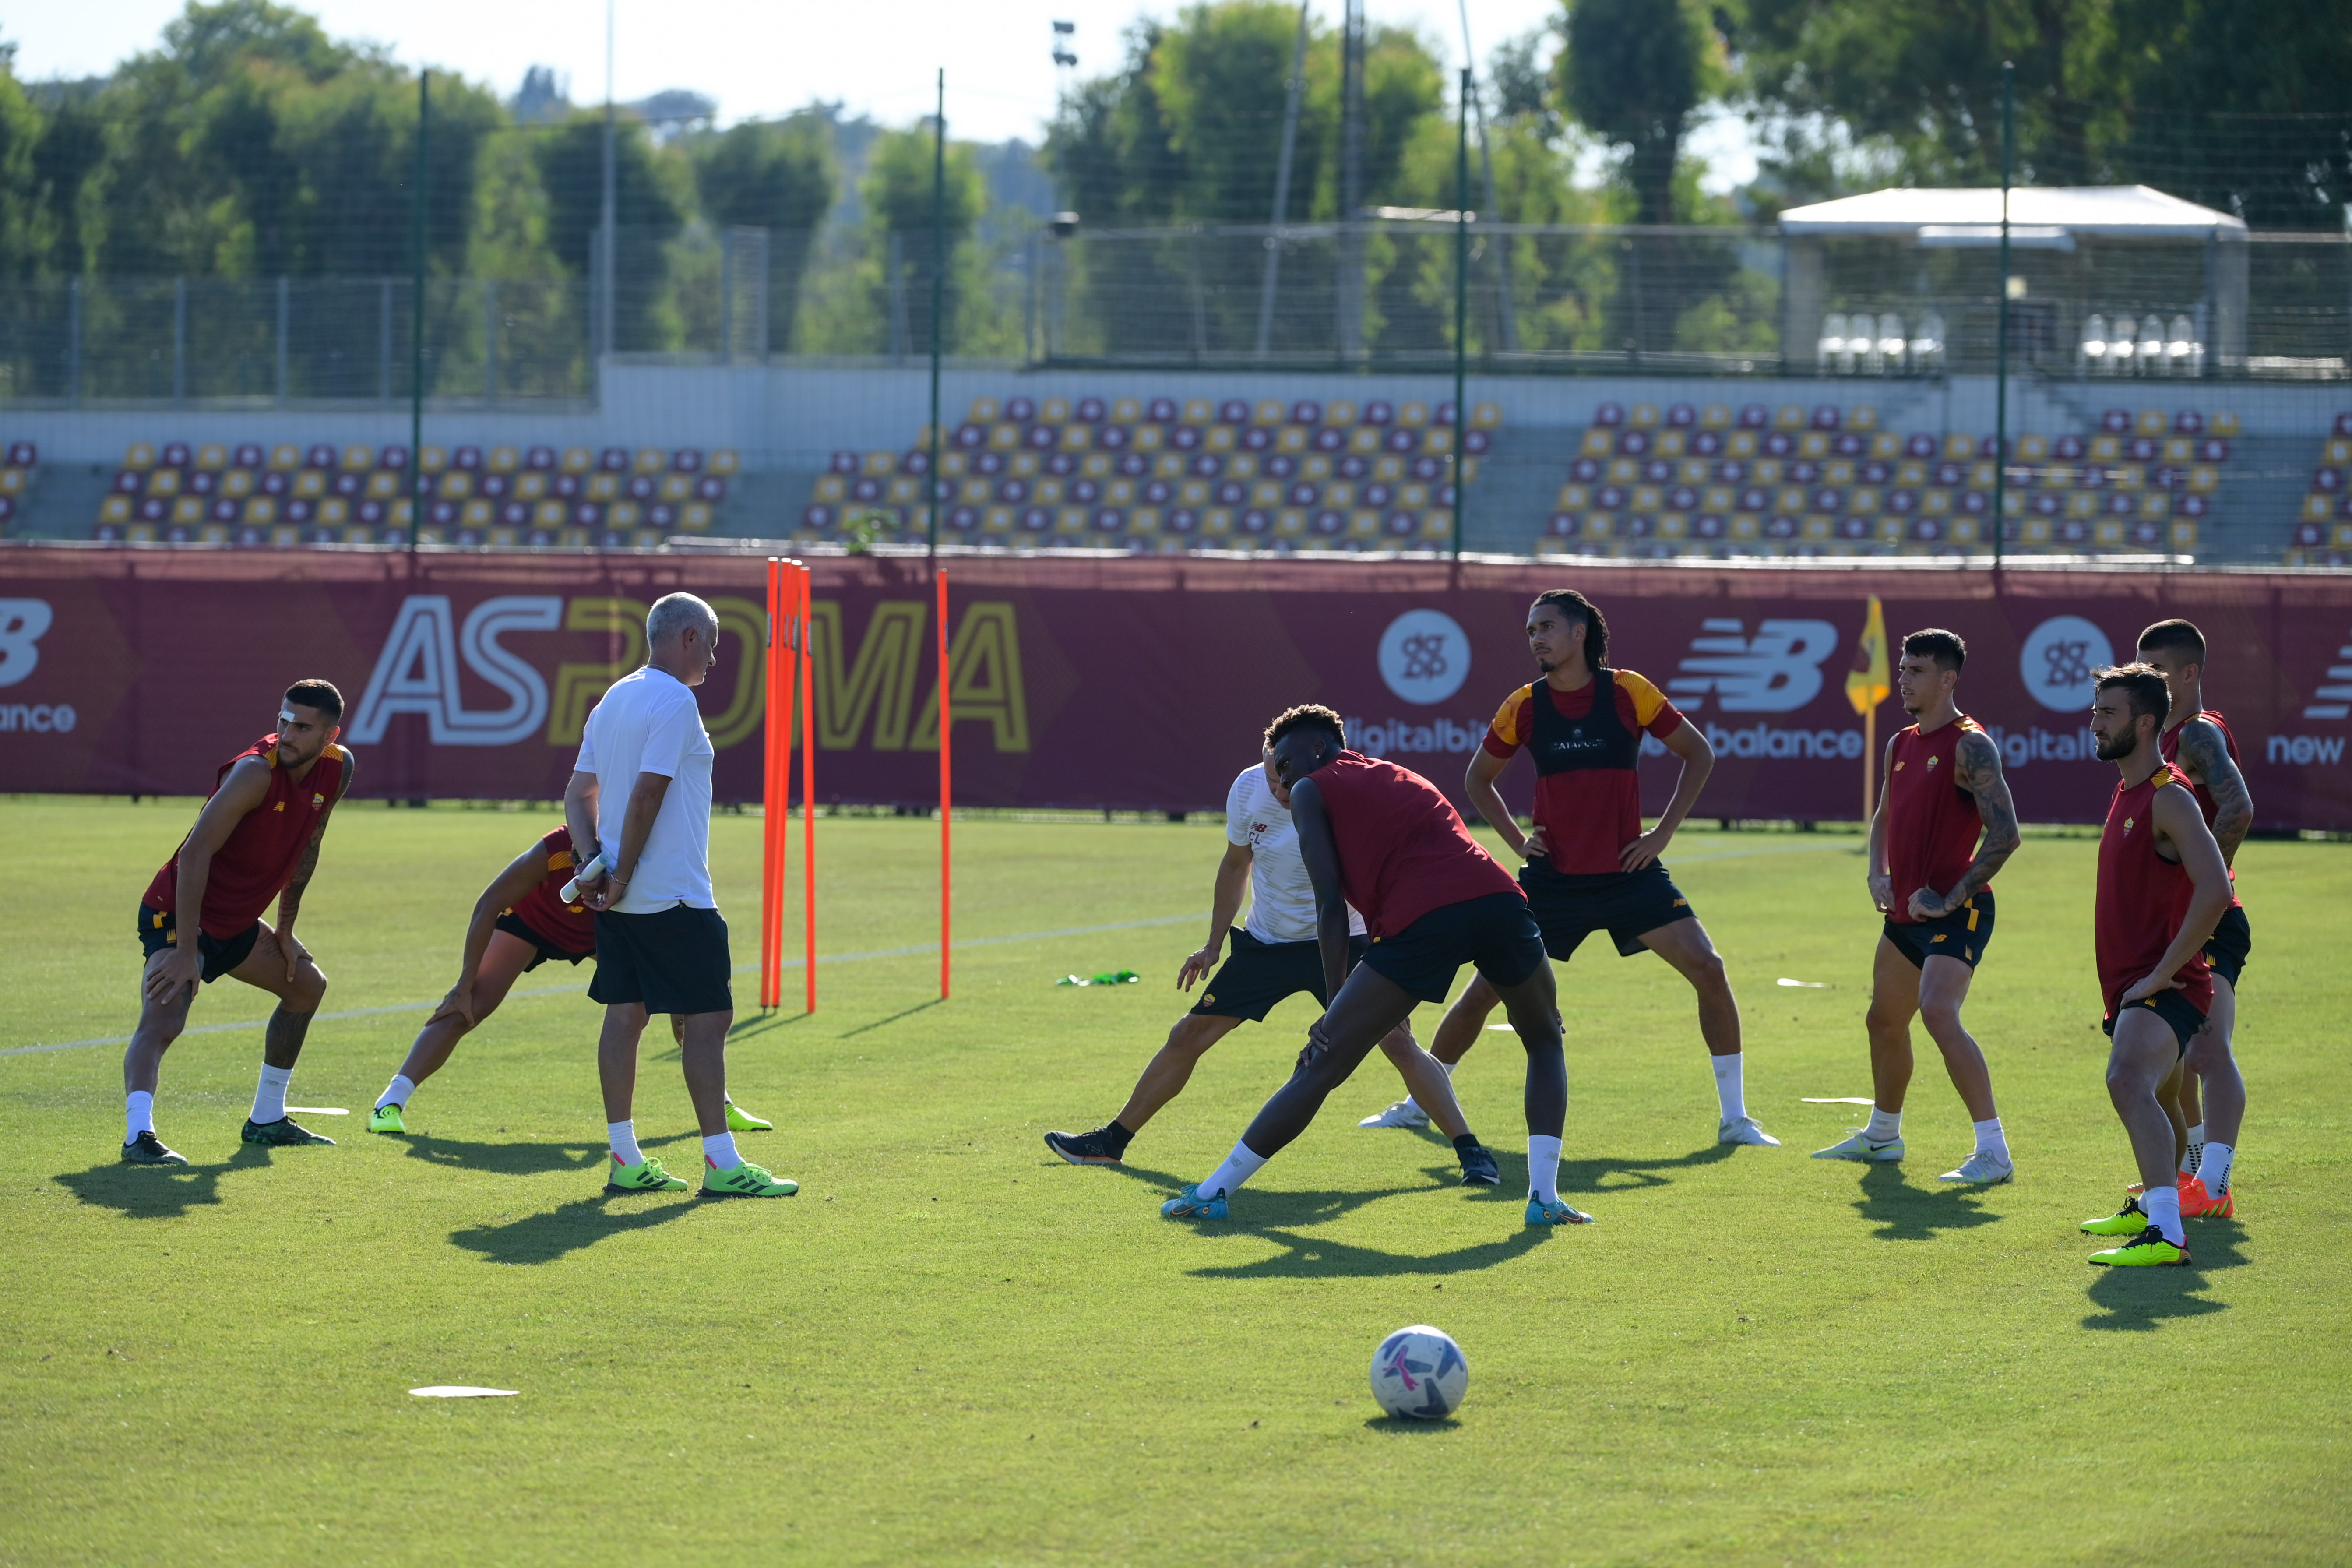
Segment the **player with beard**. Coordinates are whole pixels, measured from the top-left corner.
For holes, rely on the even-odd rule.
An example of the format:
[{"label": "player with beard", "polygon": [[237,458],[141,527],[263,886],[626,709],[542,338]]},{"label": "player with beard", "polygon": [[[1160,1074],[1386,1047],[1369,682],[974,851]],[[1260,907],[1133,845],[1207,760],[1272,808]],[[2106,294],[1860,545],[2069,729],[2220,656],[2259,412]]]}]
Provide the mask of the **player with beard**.
[{"label": "player with beard", "polygon": [[2099,842],[2095,909],[2095,958],[2112,1047],[2105,1076],[2110,1097],[2129,1138],[2144,1190],[2113,1216],[2084,1222],[2086,1233],[2130,1238],[2091,1258],[2093,1263],[2130,1267],[2189,1266],[2174,1164],[2174,1131],[2158,1094],[2206,1021],[2213,998],[2210,969],[2202,951],[2229,901],[2229,870],[2183,773],[2162,758],[2159,742],[2170,705],[2164,676],[2147,664],[2132,664],[2097,671],[2091,727],[2100,758],[2116,763],[2121,774]]},{"label": "player with beard", "polygon": [[1974,1123],[1977,1148],[1966,1163],[1938,1178],[1946,1183],[1990,1184],[2010,1181],[2013,1169],[1982,1051],[1960,1020],[1960,1008],[1993,932],[1996,908],[1990,880],[2021,842],[1996,742],[1956,705],[1954,694],[1966,658],[1966,644],[1951,631],[1927,628],[1906,637],[1895,681],[1900,700],[1916,722],[1889,740],[1884,785],[1870,827],[1866,879],[1874,905],[1885,916],[1874,963],[1874,989],[1867,1021],[1874,1093],[1868,1124],[1814,1158],[1876,1162],[1901,1160],[1901,1115],[1914,1065],[1909,1024],[1914,1013],[1920,1015]]}]

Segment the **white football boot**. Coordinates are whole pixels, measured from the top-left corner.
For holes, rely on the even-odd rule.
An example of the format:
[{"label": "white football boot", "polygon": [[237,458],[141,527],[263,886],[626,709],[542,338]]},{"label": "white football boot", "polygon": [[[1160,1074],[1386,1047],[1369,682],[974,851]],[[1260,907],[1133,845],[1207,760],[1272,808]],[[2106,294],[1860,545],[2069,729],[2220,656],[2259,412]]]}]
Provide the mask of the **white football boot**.
[{"label": "white football boot", "polygon": [[1393,1103],[1383,1110],[1359,1121],[1359,1126],[1364,1128],[1421,1129],[1429,1125],[1429,1116],[1412,1099],[1408,1098]]},{"label": "white football boot", "polygon": [[2014,1172],[2013,1163],[2007,1157],[1990,1151],[1978,1150],[1958,1168],[1937,1176],[1939,1182],[1961,1184],[1998,1184],[2011,1181]]},{"label": "white football boot", "polygon": [[1867,1138],[1864,1129],[1855,1129],[1841,1142],[1813,1152],[1811,1158],[1880,1163],[1899,1161],[1904,1158],[1905,1145],[1900,1136],[1887,1142],[1873,1142]]},{"label": "white football boot", "polygon": [[1742,1116],[1735,1121],[1719,1123],[1718,1143],[1777,1147],[1780,1145],[1780,1141],[1767,1132],[1749,1116]]}]

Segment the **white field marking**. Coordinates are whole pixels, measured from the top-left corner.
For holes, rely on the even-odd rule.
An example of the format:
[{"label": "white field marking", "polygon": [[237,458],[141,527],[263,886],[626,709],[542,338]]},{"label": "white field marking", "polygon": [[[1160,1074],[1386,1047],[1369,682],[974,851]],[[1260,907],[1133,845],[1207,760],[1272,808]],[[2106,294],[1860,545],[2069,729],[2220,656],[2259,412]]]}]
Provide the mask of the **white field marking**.
[{"label": "white field marking", "polygon": [[1785,977],[1776,980],[1777,986],[1797,988],[1828,988],[1828,983],[1805,982]]},{"label": "white field marking", "polygon": [[1514,1026],[1507,1024],[1484,1026],[1486,1032],[1514,1032]]},{"label": "white field marking", "polygon": [[518,1394],[519,1391],[467,1385],[431,1385],[409,1390],[413,1396],[437,1398],[462,1398],[511,1396]]},{"label": "white field marking", "polygon": [[[958,940],[951,946],[961,950],[1166,925],[1201,919],[1195,912],[1139,920],[992,937]],[[820,955],[821,965],[936,952],[940,944],[929,942],[898,948]],[[127,1045],[131,1037],[124,1036],[0,1048],[0,1058],[95,1047]],[[436,1005],[423,1003],[372,1006],[314,1015],[314,1022],[410,1013]],[[266,1018],[242,1022],[205,1025],[184,1030],[179,1037],[264,1027]],[[581,993],[587,987],[583,984],[509,991],[508,999]],[[786,958],[781,966],[786,969],[803,967],[802,958]],[[758,964],[735,965],[735,973],[756,973]]]},{"label": "white field marking", "polygon": [[1874,1100],[1868,1097],[1834,1097],[1823,1098],[1803,1097],[1801,1102],[1819,1104],[1841,1104],[1871,1106],[1874,1104]]}]

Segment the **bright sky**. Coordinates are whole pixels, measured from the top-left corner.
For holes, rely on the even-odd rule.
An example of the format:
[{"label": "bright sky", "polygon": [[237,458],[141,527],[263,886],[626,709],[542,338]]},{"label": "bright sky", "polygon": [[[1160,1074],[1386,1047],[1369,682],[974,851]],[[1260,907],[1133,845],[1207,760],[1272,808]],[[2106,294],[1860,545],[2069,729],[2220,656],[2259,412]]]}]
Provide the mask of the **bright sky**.
[{"label": "bright sky", "polygon": [[[948,68],[948,122],[958,138],[1037,141],[1056,100],[1051,21],[1072,20],[1081,74],[1099,74],[1120,59],[1122,30],[1146,10],[1172,15],[1176,3],[1140,6],[1136,0],[895,0],[871,6],[727,0],[615,0],[614,96],[627,101],[669,87],[695,89],[716,99],[722,122],[781,114],[819,98],[900,124],[930,111],[935,68]],[[530,65],[551,66],[577,102],[601,101],[604,78],[604,6],[588,0],[295,0],[336,36],[383,41],[402,61],[453,69],[510,96]],[[16,44],[20,79],[105,75],[124,55],[154,47],[180,0],[63,0],[17,8],[0,24],[0,37]],[[1542,24],[1557,12],[1559,0],[1469,0],[1471,38],[1481,62],[1497,42]],[[1459,63],[1462,23],[1457,0],[1370,0],[1374,23],[1414,25],[1451,60]],[[1753,173],[1743,136],[1704,136],[1694,147],[1718,163],[1710,184],[1735,184]],[[1336,25],[1339,0],[1314,0],[1318,13]]]}]

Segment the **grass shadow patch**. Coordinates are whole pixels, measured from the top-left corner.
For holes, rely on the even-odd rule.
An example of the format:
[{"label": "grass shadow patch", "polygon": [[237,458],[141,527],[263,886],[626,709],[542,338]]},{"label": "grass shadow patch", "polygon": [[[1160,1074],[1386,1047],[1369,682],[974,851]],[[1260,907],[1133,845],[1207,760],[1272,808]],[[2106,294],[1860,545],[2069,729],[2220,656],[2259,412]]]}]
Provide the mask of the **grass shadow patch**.
[{"label": "grass shadow patch", "polygon": [[128,1219],[164,1219],[183,1217],[194,1207],[221,1205],[218,1180],[230,1172],[266,1168],[271,1163],[267,1151],[259,1146],[243,1145],[226,1162],[182,1166],[135,1166],[110,1161],[79,1172],[60,1173],[51,1178],[88,1205],[112,1209]]},{"label": "grass shadow patch", "polygon": [[514,1175],[528,1175],[580,1172],[599,1166],[608,1152],[605,1143],[540,1142],[499,1142],[451,1139],[415,1133],[406,1139],[406,1156],[430,1164]]},{"label": "grass shadow patch", "polygon": [[2098,1276],[2086,1289],[2086,1299],[2099,1310],[2081,1321],[2084,1329],[2112,1331],[2148,1331],[2169,1321],[2204,1317],[2229,1310],[2230,1303],[2200,1295],[2210,1272],[2242,1267],[2246,1262],[2239,1247],[2245,1233],[2236,1221],[2200,1222],[2189,1234],[2192,1268],[2123,1268],[2094,1265]]},{"label": "grass shadow patch", "polygon": [[1922,1188],[1909,1184],[1896,1163],[1867,1163],[1859,1184],[1859,1194],[1853,1205],[1865,1220],[1877,1226],[1874,1238],[1892,1241],[1933,1239],[1939,1232],[1965,1230],[2000,1222],[2004,1216],[1981,1208],[1983,1189],[1970,1184]]},{"label": "grass shadow patch", "polygon": [[452,1245],[479,1254],[488,1262],[530,1267],[554,1261],[614,1236],[651,1229],[684,1216],[696,1207],[689,1194],[658,1194],[662,1201],[644,1204],[635,1196],[617,1198],[604,1194],[571,1202],[506,1225],[468,1226],[450,1233]]},{"label": "grass shadow patch", "polygon": [[[1589,1194],[1613,1194],[1670,1185],[1673,1178],[1662,1173],[1706,1167],[1732,1158],[1735,1146],[1717,1142],[1679,1156],[1653,1159],[1635,1159],[1608,1156],[1560,1161],[1558,1171],[1558,1191]],[[1525,1158],[1495,1150],[1506,1188],[1511,1184],[1513,1168],[1517,1170],[1520,1189],[1527,1188]]]},{"label": "grass shadow patch", "polygon": [[749,1020],[736,1022],[730,1026],[727,1037],[729,1044],[760,1034],[811,1021],[815,1015],[805,1012],[788,1014],[775,1012],[761,1014]]},{"label": "grass shadow patch", "polygon": [[941,1005],[944,999],[934,997],[889,1016],[845,1031],[837,1037],[845,1039],[888,1026],[929,1009]]},{"label": "grass shadow patch", "polygon": [[1366,1419],[1363,1424],[1364,1430],[1392,1435],[1431,1435],[1459,1431],[1463,1425],[1457,1417],[1450,1415],[1435,1420],[1382,1415]]}]

